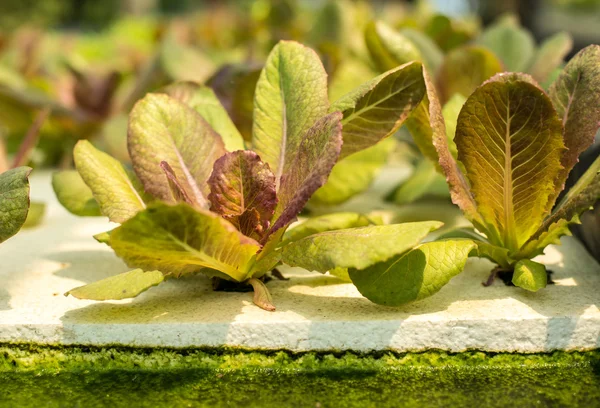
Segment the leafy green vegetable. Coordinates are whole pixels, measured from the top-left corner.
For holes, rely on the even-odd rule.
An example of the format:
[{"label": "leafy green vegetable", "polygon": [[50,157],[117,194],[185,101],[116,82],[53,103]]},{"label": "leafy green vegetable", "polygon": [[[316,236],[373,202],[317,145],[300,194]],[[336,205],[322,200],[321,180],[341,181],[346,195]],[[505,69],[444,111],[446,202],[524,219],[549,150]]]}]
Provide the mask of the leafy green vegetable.
[{"label": "leafy green vegetable", "polygon": [[576,162],[578,155],[590,145],[600,125],[600,91],[599,86],[600,46],[590,46],[578,53],[559,75],[548,97],[529,75],[510,73],[498,74],[475,90],[463,105],[458,118],[455,139],[460,166],[453,157],[446,136],[442,137],[443,120],[438,113],[438,103],[431,83],[427,81],[430,112],[428,132],[412,134],[424,145],[434,148],[450,187],[452,199],[485,237],[473,240],[478,247],[471,255],[485,257],[497,263],[502,270],[514,271],[514,284],[533,291],[545,286],[545,268],[529,259],[542,253],[547,245],[559,243],[560,236],[569,234],[568,225],[578,221],[580,214],[590,208],[600,197],[600,158],[596,161],[558,205],[554,204],[568,174]]},{"label": "leafy green vegetable", "polygon": [[100,300],[118,300],[135,297],[148,289],[161,283],[166,278],[161,271],[150,271],[146,272],[140,269],[136,269],[131,271],[112,276],[80,287],[75,288],[65,293],[65,296],[71,295],[79,299]]},{"label": "leafy green vegetable", "polygon": [[[111,231],[96,235],[97,240],[108,245],[131,267],[140,269],[70,291],[74,296],[100,300],[131,297],[167,278],[197,273],[254,287],[254,303],[266,310],[276,310],[262,278],[283,262],[308,266],[312,263],[328,266],[312,268],[347,278],[348,267],[364,268],[412,248],[432,230],[441,227],[439,222],[372,226],[373,220],[358,214],[340,214],[308,221],[286,234],[286,230],[316,191],[325,184],[342,151],[343,142],[348,139],[351,153],[367,149],[394,132],[422,98],[425,91],[420,63],[410,63],[392,70],[358,87],[329,108],[325,70],[315,52],[297,42],[281,41],[271,52],[256,84],[252,141],[246,143],[255,150],[225,150],[242,148],[245,144],[211,89],[192,83],[177,83],[147,95],[135,104],[129,117],[128,148],[135,174],[130,174],[120,162],[97,150],[88,141],[80,141],[73,150],[78,173],[60,173],[55,176],[54,185],[58,198],[74,213],[86,215],[94,212],[94,202],[111,220],[122,224]],[[377,163],[385,162],[390,142],[372,148],[383,156]],[[363,255],[353,249],[355,242],[362,246]],[[376,125],[360,130],[362,122]],[[324,245],[314,245],[313,240],[324,240]],[[353,144],[360,136],[366,140]]]},{"label": "leafy green vegetable", "polygon": [[551,208],[547,198],[554,192],[554,182],[560,170],[560,159],[564,149],[561,122],[548,97],[526,77],[514,74],[499,75],[483,85],[468,98],[459,115],[455,140],[458,150],[458,159],[464,164],[468,181],[480,214],[486,222],[487,231],[504,246],[513,251],[518,249],[538,227]]},{"label": "leafy green vegetable", "polygon": [[443,241],[426,243],[383,262],[377,263],[364,269],[351,268],[349,272],[352,281],[363,295],[375,303],[390,306],[397,306],[430,296],[437,292],[453,277],[462,271],[467,260],[470,252],[476,245],[470,240],[447,240]]},{"label": "leafy green vegetable", "polygon": [[28,178],[32,168],[24,166],[12,169],[0,174],[0,243],[5,241],[17,233],[26,221],[29,209],[29,183]]}]

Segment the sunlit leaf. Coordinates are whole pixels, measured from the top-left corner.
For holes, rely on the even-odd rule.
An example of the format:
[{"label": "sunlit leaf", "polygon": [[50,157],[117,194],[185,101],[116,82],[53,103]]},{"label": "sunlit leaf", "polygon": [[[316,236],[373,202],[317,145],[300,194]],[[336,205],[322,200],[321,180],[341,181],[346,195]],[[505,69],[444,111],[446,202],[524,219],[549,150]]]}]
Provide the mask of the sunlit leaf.
[{"label": "sunlit leaf", "polygon": [[327,76],[317,54],[309,48],[295,42],[283,41],[273,48],[257,83],[254,103],[253,150],[257,152],[262,160],[268,164],[275,175],[279,186],[279,179],[288,169],[299,152],[299,147],[304,133],[320,118],[327,114],[329,107],[327,92]]},{"label": "sunlit leaf", "polygon": [[397,306],[428,297],[437,292],[455,276],[462,271],[468,258],[469,252],[476,246],[473,242],[466,240],[447,240],[444,241],[425,243],[410,251],[396,256],[386,261],[372,265],[364,269],[353,268],[349,270],[350,277],[362,295],[375,303],[390,306]]},{"label": "sunlit leaf", "polygon": [[311,271],[326,272],[336,268],[355,268],[360,270],[387,260],[395,255],[403,253],[417,245],[430,232],[441,227],[442,223],[434,221],[378,226],[371,226],[323,232],[312,235],[291,243],[283,248],[282,257],[283,262],[291,266],[299,266]]},{"label": "sunlit leaf", "polygon": [[246,279],[251,261],[260,247],[253,239],[244,236],[229,223],[216,214],[196,210],[185,204],[173,206],[157,203],[137,215],[110,232],[109,244],[115,252],[120,257],[131,267],[137,267],[147,270],[157,269],[164,273],[178,276],[199,271],[203,268],[210,268],[221,272],[235,280],[242,281]]},{"label": "sunlit leaf", "polygon": [[128,135],[128,145],[134,169],[144,186],[147,192],[165,201],[173,200],[168,180],[160,166],[161,161],[169,163],[178,179],[197,205],[206,207],[209,188],[206,182],[212,171],[212,164],[225,153],[224,145],[219,136],[197,112],[175,99],[163,94],[149,94],[135,105],[130,115]]},{"label": "sunlit leaf", "polygon": [[410,113],[421,101],[425,93],[425,87],[422,75],[422,67],[420,63],[412,62],[389,71],[359,86],[333,103],[330,111],[341,111],[343,115],[342,125],[344,143],[341,156],[343,158],[351,154],[369,147],[396,132]]},{"label": "sunlit leaf", "polygon": [[[129,172],[115,159],[97,149],[89,141],[83,140],[77,143],[74,150],[74,159],[77,170],[82,179],[90,189],[103,215],[107,216],[113,222],[122,223],[146,207],[139,184],[134,175]],[[83,196],[87,200],[83,203],[79,202],[74,206],[81,211],[86,211],[93,204],[89,203],[89,197]],[[79,184],[72,185],[79,193],[82,189]],[[69,194],[75,194],[74,190]],[[70,187],[61,186],[66,189]],[[71,206],[76,203],[71,202]]]},{"label": "sunlit leaf", "polygon": [[136,269],[131,271],[123,273],[103,279],[99,281],[75,288],[65,293],[65,296],[71,295],[79,299],[98,300],[98,301],[111,300],[118,300],[135,297],[152,287],[161,283],[166,278],[161,271],[152,271],[146,272],[141,269]]},{"label": "sunlit leaf", "polygon": [[512,281],[514,285],[530,291],[535,292],[547,286],[547,272],[545,266],[539,263],[524,258],[515,265]]},{"label": "sunlit leaf", "polygon": [[479,213],[483,216],[491,242],[499,244],[510,250],[516,250],[534,233],[550,210],[552,203],[547,200],[554,192],[554,182],[560,170],[560,158],[564,149],[561,123],[548,97],[526,76],[518,74],[501,74],[479,87],[465,102],[458,119],[455,141],[458,148],[458,158],[464,164]]}]

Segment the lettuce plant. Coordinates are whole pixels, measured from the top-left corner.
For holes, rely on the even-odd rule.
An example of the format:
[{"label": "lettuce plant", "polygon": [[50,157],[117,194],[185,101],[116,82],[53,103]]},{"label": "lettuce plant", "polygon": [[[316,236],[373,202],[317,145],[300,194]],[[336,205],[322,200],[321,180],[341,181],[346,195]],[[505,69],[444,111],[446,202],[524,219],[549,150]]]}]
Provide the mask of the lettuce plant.
[{"label": "lettuce plant", "polygon": [[[159,93],[149,94],[135,105],[129,117],[128,146],[134,172],[85,141],[80,141],[73,150],[77,171],[57,173],[52,181],[60,202],[73,213],[85,215],[103,214],[121,226],[95,237],[107,244],[130,266],[138,269],[72,290],[70,294],[79,298],[102,300],[132,297],[166,279],[199,272],[218,279],[253,285],[255,304],[267,310],[275,310],[263,278],[281,263],[350,278],[366,288],[372,283],[362,275],[369,268],[411,251],[429,232],[442,226],[440,222],[424,222],[393,225],[374,225],[370,219],[356,214],[336,214],[309,220],[286,233],[287,229],[315,191],[323,185],[337,160],[374,144],[393,133],[422,99],[425,90],[420,63],[411,63],[392,70],[362,85],[330,105],[327,95],[326,75],[319,59],[312,50],[294,42],[281,42],[272,51],[258,79],[255,93],[251,150],[247,145],[210,89],[188,82],[171,85]],[[435,267],[444,270],[464,263],[472,243],[458,240],[435,245]],[[424,292],[419,285],[409,297],[418,298],[434,292],[436,287],[426,273]],[[460,247],[461,251],[442,251],[449,245]],[[423,244],[422,253],[433,244]],[[403,286],[411,286],[414,281],[406,281]],[[446,279],[453,275],[439,273]]]},{"label": "lettuce plant", "polygon": [[547,284],[547,273],[544,265],[530,260],[543,252],[547,245],[559,242],[560,236],[569,234],[568,225],[577,222],[580,214],[590,208],[600,196],[600,158],[596,161],[559,203],[555,203],[570,171],[577,162],[579,156],[592,142],[600,124],[600,46],[592,45],[579,52],[564,68],[546,94],[529,75],[517,73],[504,73],[496,75],[479,87],[468,97],[459,114],[453,141],[448,139],[438,99],[427,76],[427,109],[421,112],[423,122],[430,124],[412,134],[430,149],[423,149],[426,155],[435,155],[450,187],[451,197],[475,227],[476,231],[464,231],[450,235],[454,237],[462,236],[472,238],[478,247],[472,255],[488,258],[497,264],[488,283],[501,271],[512,273],[512,282],[516,285],[534,292]]}]

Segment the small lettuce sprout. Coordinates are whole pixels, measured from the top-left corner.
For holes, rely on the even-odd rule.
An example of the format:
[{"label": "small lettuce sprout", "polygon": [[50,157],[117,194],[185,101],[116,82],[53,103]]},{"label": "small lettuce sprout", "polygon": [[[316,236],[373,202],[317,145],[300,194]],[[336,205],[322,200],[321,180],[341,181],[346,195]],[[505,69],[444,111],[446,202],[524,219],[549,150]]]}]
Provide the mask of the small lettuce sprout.
[{"label": "small lettuce sprout", "polygon": [[[200,273],[213,277],[220,284],[226,281],[253,286],[255,304],[266,310],[275,310],[264,277],[282,263],[352,279],[366,296],[380,303],[400,303],[396,294],[381,295],[376,289],[384,282],[398,281],[404,299],[413,300],[435,292],[441,276],[446,281],[465,260],[473,244],[469,241],[457,240],[442,244],[425,244],[412,251],[429,232],[442,226],[440,222],[422,222],[393,225],[375,225],[375,221],[363,215],[344,213],[310,219],[287,231],[309,199],[325,182],[337,160],[371,146],[395,132],[412,110],[420,103],[425,91],[421,64],[406,64],[365,83],[330,106],[328,98],[326,74],[316,52],[295,42],[281,42],[272,51],[258,79],[255,94],[251,143],[246,143],[210,88],[187,82],[171,85],[159,93],[148,94],[134,106],[129,118],[128,145],[133,171],[86,141],[79,141],[74,150],[75,171],[57,173],[52,181],[59,201],[71,212],[81,215],[103,214],[121,226],[95,237],[105,243],[134,270],[72,290],[68,293],[79,298],[101,300],[133,297],[168,278]],[[376,276],[390,260],[398,261],[398,270],[381,279]],[[417,258],[423,268],[406,270],[407,261],[413,264]],[[403,280],[404,273],[411,273],[414,279]],[[449,244],[462,250],[447,251]]]},{"label": "small lettuce sprout", "polygon": [[425,155],[435,154],[441,170],[445,174],[453,201],[473,224],[477,231],[460,231],[445,236],[471,238],[477,246],[472,255],[490,259],[497,264],[488,283],[492,282],[496,273],[503,271],[513,274],[512,283],[525,289],[535,291],[545,286],[547,281],[545,266],[530,260],[541,253],[550,244],[557,244],[561,236],[570,234],[568,225],[579,222],[579,215],[590,208],[600,196],[600,158],[596,161],[559,203],[555,204],[570,171],[577,162],[580,154],[592,144],[600,123],[600,46],[592,45],[579,52],[564,68],[546,94],[529,75],[517,73],[504,73],[496,75],[475,90],[467,99],[459,114],[453,140],[447,137],[443,118],[437,96],[426,74],[427,90],[427,109],[421,112],[429,125],[413,133],[413,137],[430,149],[423,149]]}]

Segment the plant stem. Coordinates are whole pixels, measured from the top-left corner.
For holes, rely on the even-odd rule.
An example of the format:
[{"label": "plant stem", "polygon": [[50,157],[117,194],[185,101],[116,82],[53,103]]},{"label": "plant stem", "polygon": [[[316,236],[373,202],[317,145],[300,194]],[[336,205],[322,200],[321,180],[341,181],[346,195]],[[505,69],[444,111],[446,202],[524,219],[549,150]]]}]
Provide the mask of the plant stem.
[{"label": "plant stem", "polygon": [[24,165],[28,162],[31,152],[38,142],[41,127],[49,116],[51,109],[47,107],[38,112],[35,118],[34,122],[28,130],[24,139],[20,146],[18,151],[13,161],[12,168],[15,168]]},{"label": "plant stem", "polygon": [[272,297],[265,284],[257,278],[252,278],[247,281],[253,287],[254,291],[254,295],[253,300],[254,304],[263,309],[267,311],[275,311],[276,309],[272,302]]}]

